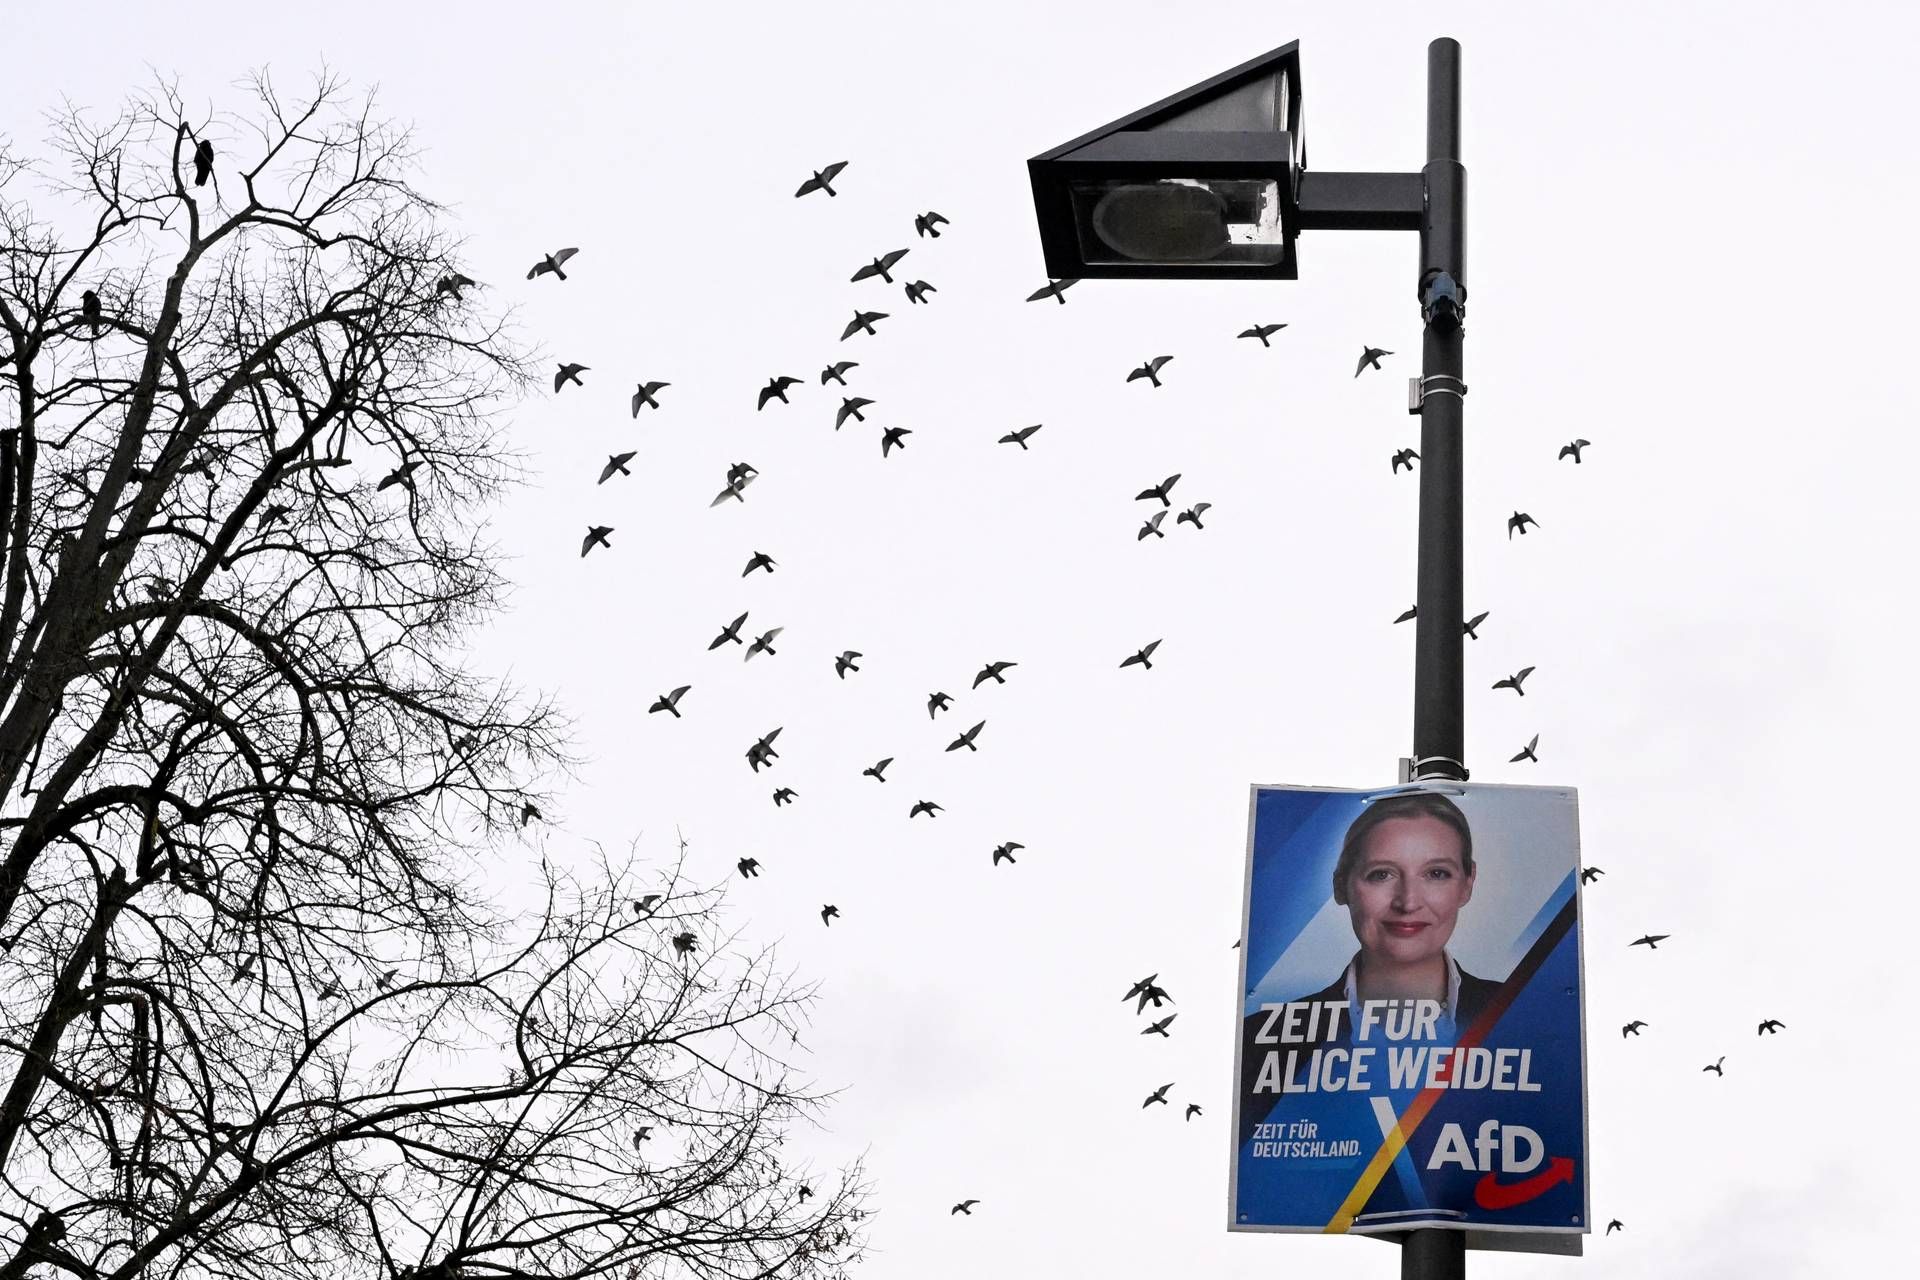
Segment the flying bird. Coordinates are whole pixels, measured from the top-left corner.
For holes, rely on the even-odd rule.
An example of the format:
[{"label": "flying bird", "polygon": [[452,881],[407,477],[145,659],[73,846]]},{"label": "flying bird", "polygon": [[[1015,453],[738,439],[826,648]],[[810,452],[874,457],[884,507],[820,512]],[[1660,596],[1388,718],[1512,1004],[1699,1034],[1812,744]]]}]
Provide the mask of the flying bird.
[{"label": "flying bird", "polygon": [[998,443],[1015,443],[1024,451],[1028,449],[1027,441],[1045,424],[1036,424],[1031,426],[1013,431],[999,438]]},{"label": "flying bird", "polygon": [[845,651],[835,659],[835,667],[838,677],[843,680],[845,673],[849,670],[857,672],[861,669],[852,661],[864,655],[858,651]]},{"label": "flying bird", "polygon": [[1237,337],[1241,339],[1254,338],[1259,340],[1264,347],[1270,347],[1269,337],[1288,326],[1283,323],[1256,325],[1240,332]]},{"label": "flying bird", "polygon": [[946,224],[950,221],[938,212],[929,211],[923,214],[916,215],[914,222],[916,233],[921,236],[930,236],[934,238],[939,238],[941,234],[937,228],[941,224]]},{"label": "flying bird", "polygon": [[997,866],[1003,859],[1008,862],[1017,865],[1017,861],[1013,856],[1013,850],[1026,848],[1023,844],[1009,841],[995,847],[992,853],[991,865]]},{"label": "flying bird", "polygon": [[906,296],[911,304],[919,304],[928,302],[925,295],[932,292],[938,292],[937,288],[922,280],[908,283],[905,287]]},{"label": "flying bird", "polygon": [[757,860],[751,857],[742,857],[737,863],[737,869],[743,878],[753,878],[759,875],[759,864]]},{"label": "flying bird", "polygon": [[442,276],[436,283],[434,294],[435,298],[448,293],[452,294],[456,302],[463,300],[463,290],[468,287],[477,287],[478,282],[460,272],[455,271]]},{"label": "flying bird", "polygon": [[909,818],[916,816],[924,812],[931,817],[935,816],[943,808],[936,803],[922,800],[915,803],[910,809]]},{"label": "flying bird", "polygon": [[375,981],[376,989],[384,990],[390,988],[400,973],[399,968],[391,968]]},{"label": "flying bird", "polygon": [[1538,522],[1527,513],[1515,511],[1507,522],[1508,533],[1511,540],[1516,530],[1523,536],[1527,533],[1529,527],[1539,527]]},{"label": "flying bird", "polygon": [[729,498],[744,503],[743,491],[758,474],[750,468],[743,472],[737,469],[742,464],[736,464],[736,468],[730,469],[726,485],[709,504],[710,508],[716,507]]},{"label": "flying bird", "polygon": [[894,757],[888,757],[861,771],[863,776],[870,776],[884,783],[885,779],[884,774],[885,769],[892,763]]},{"label": "flying bird", "polygon": [[1142,1109],[1154,1103],[1168,1104],[1168,1100],[1165,1096],[1172,1086],[1173,1082],[1169,1082],[1150,1094],[1142,1104]]},{"label": "flying bird", "polygon": [[1049,297],[1054,298],[1060,305],[1064,305],[1066,301],[1064,294],[1066,290],[1079,282],[1078,277],[1059,280],[1052,280],[1045,286],[1035,291],[1026,298],[1027,302],[1039,301]]},{"label": "flying bird", "polygon": [[1582,438],[1577,438],[1564,446],[1559,451],[1557,460],[1571,456],[1578,466],[1582,461],[1581,450],[1592,442]]},{"label": "flying bird", "polygon": [[1185,1119],[1189,1121],[1196,1115],[1203,1114],[1201,1105],[1196,1103],[1190,1103],[1186,1105]]},{"label": "flying bird", "polygon": [[1123,1003],[1133,999],[1152,986],[1157,980],[1158,974],[1156,973],[1134,983],[1123,997]]},{"label": "flying bird", "polygon": [[1155,357],[1130,372],[1125,380],[1129,382],[1142,378],[1148,379],[1155,388],[1162,386],[1157,376],[1160,369],[1174,357],[1164,355]]},{"label": "flying bird", "polygon": [[1757,1034],[1776,1034],[1779,1030],[1784,1029],[1784,1024],[1776,1019],[1769,1018],[1758,1024]]},{"label": "flying bird", "polygon": [[755,639],[752,644],[747,647],[743,660],[750,660],[756,653],[764,652],[772,656],[776,655],[776,651],[772,646],[772,642],[782,631],[784,627],[773,627]]},{"label": "flying bird", "polygon": [[194,182],[195,187],[204,186],[211,174],[214,155],[214,149],[210,141],[200,139],[196,146],[193,158],[195,171]]},{"label": "flying bird", "polygon": [[1724,1058],[1724,1054],[1714,1063],[1706,1065],[1702,1069],[1703,1072],[1712,1072],[1719,1076],[1724,1077],[1724,1072],[1723,1068]]},{"label": "flying bird", "polygon": [[1382,368],[1379,362],[1380,357],[1392,355],[1392,351],[1365,346],[1356,368],[1355,378],[1370,365],[1378,371]]},{"label": "flying bird", "polygon": [[1180,473],[1175,473],[1156,486],[1151,487],[1136,495],[1136,500],[1149,500],[1156,499],[1161,501],[1164,507],[1170,508],[1170,501],[1169,492],[1180,477]]},{"label": "flying bird", "polygon": [[913,432],[909,429],[897,427],[883,429],[881,444],[884,459],[895,446],[904,449],[904,436]]},{"label": "flying bird", "polygon": [[1581,869],[1580,874],[1581,883],[1589,883],[1605,874],[1604,870],[1597,867],[1589,866]]},{"label": "flying bird", "polygon": [[863,331],[870,335],[877,335],[874,325],[877,321],[888,317],[888,313],[856,311],[855,315],[843,331],[840,341],[844,341],[855,333]]},{"label": "flying bird", "polygon": [[1170,1033],[1167,1029],[1171,1023],[1178,1015],[1175,1013],[1149,1025],[1139,1034],[1157,1034],[1165,1038],[1170,1038]]},{"label": "flying bird", "polygon": [[597,484],[602,484],[614,474],[618,474],[630,476],[631,472],[626,464],[637,454],[633,451],[629,451],[613,455],[610,455],[599,476]]},{"label": "flying bird", "polygon": [[661,696],[648,708],[649,713],[664,711],[671,713],[675,718],[681,718],[681,714],[677,709],[677,705],[680,699],[690,690],[690,686],[680,686]]},{"label": "flying bird", "polygon": [[1618,1218],[1609,1220],[1606,1229],[1605,1234],[1610,1234],[1617,1229],[1624,1229],[1624,1225]]},{"label": "flying bird", "polygon": [[830,365],[821,372],[820,383],[824,386],[831,380],[845,387],[844,375],[846,371],[858,366],[858,362],[846,361],[840,361]]},{"label": "flying bird", "polygon": [[810,177],[800,185],[795,194],[796,199],[812,191],[823,190],[831,197],[838,196],[831,183],[847,166],[847,162],[835,162],[820,170],[813,171]]},{"label": "flying bird", "polygon": [[765,553],[756,551],[748,562],[741,576],[744,578],[757,569],[763,569],[770,575],[777,563]]},{"label": "flying bird", "polygon": [[564,282],[568,277],[562,268],[564,264],[579,252],[578,247],[569,247],[550,253],[538,262],[527,272],[526,280],[533,280],[543,274],[551,273]]},{"label": "flying bird", "polygon": [[798,1188],[798,1200],[803,1201],[813,1194],[811,1188],[803,1184]]},{"label": "flying bird", "polygon": [[1157,537],[1164,538],[1166,534],[1159,528],[1166,515],[1166,510],[1155,513],[1146,521],[1136,535],[1136,541],[1143,540],[1150,535]]},{"label": "flying bird", "polygon": [[903,248],[875,258],[868,264],[858,269],[851,278],[852,283],[877,276],[890,285],[894,281],[889,270],[910,251]]},{"label": "flying bird", "polygon": [[1539,737],[1536,733],[1521,751],[1510,758],[1510,763],[1516,763],[1526,759],[1538,764],[1536,752]]},{"label": "flying bird", "polygon": [[414,459],[401,464],[382,478],[376,485],[376,492],[395,485],[403,485],[411,491],[413,487],[412,473],[423,464],[424,459]]},{"label": "flying bird", "polygon": [[1161,642],[1157,639],[1124,660],[1119,665],[1121,669],[1131,665],[1139,665],[1148,670],[1152,669],[1151,656]]},{"label": "flying bird", "polygon": [[634,1150],[639,1152],[642,1143],[650,1138],[653,1126],[639,1126],[634,1133],[632,1144]]},{"label": "flying bird", "polygon": [[1206,502],[1199,502],[1178,514],[1176,518],[1176,523],[1192,523],[1197,530],[1205,529],[1200,517],[1210,508],[1211,504]]},{"label": "flying bird", "polygon": [[784,404],[789,404],[786,395],[787,388],[801,384],[801,379],[783,375],[771,378],[766,387],[762,388],[758,395],[757,410],[763,409],[769,400],[777,398]]},{"label": "flying bird", "polygon": [[1463,632],[1469,638],[1477,640],[1477,626],[1489,616],[1489,612],[1484,611],[1463,622]]},{"label": "flying bird", "polygon": [[1418,611],[1416,605],[1398,615],[1394,620],[1394,624],[1397,625],[1406,621],[1416,619]]},{"label": "flying bird", "polygon": [[1670,937],[1670,935],[1645,935],[1629,944],[1631,946],[1646,945],[1652,950],[1657,950],[1657,943]]},{"label": "flying bird", "polygon": [[589,367],[575,363],[560,363],[554,378],[554,393],[558,394],[564,384],[570,382],[577,386],[585,386],[578,375],[582,372],[588,371]]},{"label": "flying bird", "polygon": [[777,807],[782,807],[790,803],[795,799],[797,794],[792,788],[783,786],[775,790],[772,798]]},{"label": "flying bird", "polygon": [[744,612],[732,622],[726,625],[709,645],[710,651],[729,641],[738,644],[744,643],[740,635],[740,629],[750,614]]},{"label": "flying bird", "polygon": [[1645,1021],[1636,1019],[1624,1025],[1621,1030],[1623,1039],[1629,1035],[1638,1036],[1642,1028],[1648,1025]]},{"label": "flying bird", "polygon": [[863,408],[876,402],[866,397],[846,397],[836,414],[834,426],[837,432],[849,416],[864,422]]},{"label": "flying bird", "polygon": [[986,679],[991,678],[998,684],[1005,684],[1002,673],[1018,663],[1009,661],[989,662],[975,677],[972,684],[972,688],[977,688]]},{"label": "flying bird", "polygon": [[1157,1009],[1164,1002],[1171,1002],[1172,998],[1166,990],[1151,981],[1137,996],[1136,1013],[1143,1012],[1149,1002]]},{"label": "flying bird", "polygon": [[1516,673],[1495,682],[1491,687],[1496,690],[1502,688],[1511,688],[1520,696],[1525,696],[1522,685],[1527,677],[1536,668],[1529,666],[1521,669]]},{"label": "flying bird", "polygon": [[950,1217],[954,1214],[965,1214],[971,1217],[971,1206],[981,1202],[976,1198],[970,1198],[954,1205],[950,1211]]},{"label": "flying bird", "polygon": [[583,539],[580,555],[584,558],[595,545],[611,548],[608,536],[614,529],[610,526],[591,526]]},{"label": "flying bird", "polygon": [[631,903],[632,908],[636,916],[644,915],[652,911],[656,904],[662,899],[663,895],[656,893],[649,893]]},{"label": "flying bird", "polygon": [[673,384],[662,381],[640,382],[630,402],[632,417],[637,419],[638,413],[643,406],[657,409],[661,408],[654,397],[657,392]]},{"label": "flying bird", "polygon": [[752,464],[742,461],[730,465],[726,474],[726,480],[729,485],[737,485],[742,486],[752,477],[758,475],[758,470]]},{"label": "flying bird", "polygon": [[1391,465],[1391,471],[1395,473],[1404,466],[1410,472],[1414,471],[1413,462],[1420,457],[1419,453],[1410,447],[1395,452],[1392,456]]},{"label": "flying bird", "polygon": [[943,692],[936,692],[929,697],[927,707],[930,720],[934,718],[937,712],[949,709],[951,705],[951,698]]},{"label": "flying bird", "polygon": [[986,722],[982,720],[961,734],[944,749],[949,752],[964,747],[971,751],[977,752],[976,738]]},{"label": "flying bird", "polygon": [[820,913],[824,925],[830,927],[831,919],[839,915],[839,910],[836,905],[830,904],[824,904]]},{"label": "flying bird", "polygon": [[779,756],[771,745],[781,732],[783,727],[778,728],[761,737],[748,749],[746,756],[754,772],[758,772],[759,768],[764,764],[771,768],[771,761]]},{"label": "flying bird", "polygon": [[673,936],[672,941],[677,953],[684,955],[694,952],[696,945],[696,939],[694,934],[689,930]]}]

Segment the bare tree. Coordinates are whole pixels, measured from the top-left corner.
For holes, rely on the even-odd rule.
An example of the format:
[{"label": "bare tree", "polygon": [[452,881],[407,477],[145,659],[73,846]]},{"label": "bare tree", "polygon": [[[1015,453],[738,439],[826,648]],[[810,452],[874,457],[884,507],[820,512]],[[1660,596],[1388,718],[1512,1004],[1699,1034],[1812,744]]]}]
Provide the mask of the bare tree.
[{"label": "bare tree", "polygon": [[[516,469],[499,421],[529,377],[527,357],[461,274],[439,208],[412,187],[410,139],[324,75],[296,102],[259,76],[245,118],[192,117],[171,84],[139,97],[103,126],[70,107],[54,117],[50,163],[38,168],[0,148],[0,817],[0,1280],[40,1267],[80,1277],[786,1276],[830,1273],[859,1254],[859,1166],[812,1186],[778,1160],[783,1134],[818,1106],[781,1061],[811,994],[719,933],[719,891],[685,887],[677,866],[637,888],[634,867],[596,860],[589,875],[487,861],[493,842],[539,817],[539,781],[566,767],[565,725],[553,706],[461,669],[461,640],[497,606],[504,584],[482,516]],[[497,904],[517,888],[535,906],[509,913]]]}]

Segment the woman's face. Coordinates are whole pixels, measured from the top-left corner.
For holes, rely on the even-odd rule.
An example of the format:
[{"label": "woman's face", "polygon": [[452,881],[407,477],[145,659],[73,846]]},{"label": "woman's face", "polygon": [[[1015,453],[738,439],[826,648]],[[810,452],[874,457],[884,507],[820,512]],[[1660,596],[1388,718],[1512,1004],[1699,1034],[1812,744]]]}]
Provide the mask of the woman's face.
[{"label": "woman's face", "polygon": [[1385,820],[1367,836],[1363,854],[1349,875],[1347,894],[1352,926],[1363,951],[1395,964],[1410,964],[1437,957],[1453,933],[1459,909],[1471,899],[1474,878],[1463,869],[1459,837],[1446,823],[1434,817],[1416,816]]}]

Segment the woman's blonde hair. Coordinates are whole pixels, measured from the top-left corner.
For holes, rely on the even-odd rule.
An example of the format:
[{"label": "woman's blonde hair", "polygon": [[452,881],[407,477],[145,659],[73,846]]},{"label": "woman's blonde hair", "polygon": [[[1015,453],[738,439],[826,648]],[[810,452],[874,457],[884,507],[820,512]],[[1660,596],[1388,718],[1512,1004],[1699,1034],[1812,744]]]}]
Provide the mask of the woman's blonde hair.
[{"label": "woman's blonde hair", "polygon": [[1432,791],[1415,791],[1391,795],[1372,801],[1348,828],[1332,878],[1334,899],[1337,905],[1347,906],[1347,881],[1364,853],[1366,838],[1382,823],[1397,819],[1428,817],[1442,821],[1459,836],[1462,873],[1471,878],[1475,869],[1470,828],[1464,812],[1445,795]]}]

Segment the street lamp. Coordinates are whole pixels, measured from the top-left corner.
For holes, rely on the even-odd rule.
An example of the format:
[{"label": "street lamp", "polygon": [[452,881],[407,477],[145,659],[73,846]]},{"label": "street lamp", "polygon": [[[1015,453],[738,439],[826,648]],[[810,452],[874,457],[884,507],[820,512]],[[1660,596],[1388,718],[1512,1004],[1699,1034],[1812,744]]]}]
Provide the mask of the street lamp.
[{"label": "street lamp", "polygon": [[[1415,678],[1411,779],[1464,779],[1462,526],[1463,323],[1465,314],[1465,170],[1459,160],[1459,44],[1445,37],[1428,45],[1427,160],[1417,173],[1316,173],[1306,167],[1297,40],[1033,158],[1028,165],[1047,270],[1051,278],[1296,279],[1296,238],[1310,230],[1406,230],[1420,233],[1416,289],[1423,325],[1422,375],[1410,381],[1409,411],[1421,417]],[[1459,1231],[1419,1228],[1402,1237],[1402,1276],[1407,1280],[1464,1276],[1465,1235]]]}]

